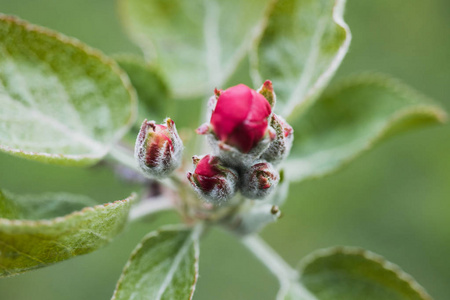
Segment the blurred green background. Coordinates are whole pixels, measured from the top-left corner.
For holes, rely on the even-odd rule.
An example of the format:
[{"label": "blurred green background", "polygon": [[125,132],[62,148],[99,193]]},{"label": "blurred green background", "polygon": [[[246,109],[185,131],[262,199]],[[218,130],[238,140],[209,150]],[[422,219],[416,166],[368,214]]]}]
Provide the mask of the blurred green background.
[{"label": "blurred green background", "polygon": [[[301,258],[313,250],[334,245],[347,245],[360,246],[381,254],[411,274],[437,299],[450,299],[450,194],[450,124],[408,133],[384,143],[367,153],[339,172],[325,178],[292,186],[289,200],[283,208],[284,216],[277,224],[267,227],[262,233],[265,239],[293,265]],[[348,0],[346,18],[353,32],[352,46],[336,78],[357,72],[369,70],[392,74],[424,93],[439,101],[450,111],[450,2],[446,0]],[[142,222],[128,226],[127,230],[111,244],[97,252],[12,278],[0,280],[0,300],[42,299],[110,299],[116,282],[129,254],[144,234],[167,222],[177,222],[177,216],[167,213],[150,222]],[[0,11],[52,28],[79,39],[109,54],[124,52],[140,53],[126,38],[116,16],[116,4],[111,0],[0,0]],[[276,280],[229,234],[214,229],[205,239],[201,248],[200,276],[195,299],[273,299],[277,289]],[[106,167],[96,167],[91,170],[42,165],[0,154],[0,187],[19,193],[54,191],[66,191],[90,195],[102,203],[126,197],[133,187],[122,184]]]}]

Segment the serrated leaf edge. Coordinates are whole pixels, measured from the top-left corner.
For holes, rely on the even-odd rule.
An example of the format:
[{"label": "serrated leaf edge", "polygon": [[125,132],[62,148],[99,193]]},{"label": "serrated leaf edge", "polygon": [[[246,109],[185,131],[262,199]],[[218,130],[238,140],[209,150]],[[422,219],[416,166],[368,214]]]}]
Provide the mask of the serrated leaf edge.
[{"label": "serrated leaf edge", "polygon": [[336,0],[333,8],[333,12],[332,16],[335,23],[337,25],[344,29],[346,35],[343,44],[339,48],[334,58],[331,62],[329,66],[319,77],[313,85],[309,89],[305,95],[304,99],[300,99],[297,104],[293,107],[288,107],[289,105],[286,106],[285,114],[287,111],[289,114],[285,116],[288,118],[297,111],[303,111],[317,95],[319,93],[323,90],[336,72],[338,68],[341,64],[348,51],[352,39],[352,35],[348,25],[344,19],[344,14],[345,10],[346,0]]},{"label": "serrated leaf edge", "polygon": [[118,206],[127,205],[131,206],[131,202],[136,199],[136,194],[132,193],[130,196],[124,199],[91,207],[86,207],[81,210],[73,212],[67,215],[47,220],[48,219],[40,220],[25,220],[0,218],[0,225],[11,226],[24,226],[31,227],[46,226],[50,226],[67,221],[67,220],[81,216],[88,212],[97,211],[108,209],[112,206]]},{"label": "serrated leaf edge", "polygon": [[347,246],[337,246],[334,247],[317,250],[303,258],[299,263],[297,268],[299,272],[301,280],[303,270],[310,264],[319,259],[322,258],[339,254],[357,256],[361,256],[366,259],[381,265],[384,269],[393,273],[397,276],[398,279],[408,284],[412,290],[425,300],[434,300],[416,280],[397,265],[389,261],[382,256],[368,250],[363,249],[363,248]]},{"label": "serrated leaf edge", "polygon": [[420,99],[425,102],[428,102],[429,105],[433,105],[440,109],[440,113],[438,116],[440,122],[445,122],[447,119],[447,115],[439,105],[432,99],[411,87],[400,80],[390,75],[378,72],[373,72],[367,71],[362,73],[351,75],[339,81],[335,84],[323,94],[323,98],[327,98],[339,93],[343,90],[364,85],[372,85],[380,87],[388,88],[400,95],[406,97],[412,97]]},{"label": "serrated leaf edge", "polygon": [[[445,123],[448,118],[447,114],[441,107],[425,96],[411,88],[397,79],[391,77],[380,73],[366,73],[356,76],[351,76],[345,80],[337,84],[336,87],[331,89],[322,96],[326,98],[339,93],[343,90],[363,85],[375,85],[381,87],[386,87],[402,96],[419,98],[428,103],[417,105],[400,110],[386,121],[386,125],[355,154],[343,160],[338,167],[328,171],[317,173],[316,174],[298,179],[294,176],[289,174],[289,168],[285,168],[288,180],[292,182],[302,181],[306,179],[315,179],[335,173],[347,165],[356,158],[375,147],[377,143],[383,139],[389,131],[392,126],[400,123],[409,117],[418,115],[434,117],[437,122],[441,123]],[[286,164],[294,164],[298,161],[303,161],[303,159],[288,159]]]},{"label": "serrated leaf edge", "polygon": [[[326,70],[322,73],[313,85],[308,89],[307,94],[292,107],[288,105],[295,93],[293,92],[285,107],[285,111],[282,115],[289,111],[289,115],[286,115],[286,119],[290,118],[290,116],[304,110],[308,105],[310,101],[308,101],[318,95],[315,95],[322,90],[336,72],[348,51],[352,39],[352,35],[348,25],[344,19],[346,0],[335,0],[332,16],[334,23],[344,29],[345,33],[345,38],[337,53]],[[254,86],[260,86],[263,80],[258,69],[258,64],[259,60],[258,53],[258,47],[266,29],[271,12],[274,9],[275,5],[279,0],[273,0],[270,4],[262,32],[255,40],[250,51],[250,73]]]},{"label": "serrated leaf edge", "polygon": [[[8,23],[17,25],[22,27],[28,31],[35,32],[54,38],[64,44],[72,46],[84,52],[89,56],[99,60],[103,64],[109,67],[114,73],[118,75],[129,95],[131,106],[131,112],[127,122],[122,128],[118,130],[113,140],[117,143],[121,138],[132,126],[137,116],[137,95],[127,75],[118,65],[115,61],[104,54],[104,53],[85,44],[76,38],[70,37],[56,31],[37,25],[30,23],[15,16],[0,13],[0,20]],[[25,151],[20,149],[16,149],[5,145],[0,145],[0,150],[10,153],[14,153],[26,158],[33,159],[32,156],[37,156],[49,158],[53,161],[58,161],[67,159],[88,164],[88,160],[96,160],[101,158],[106,155],[114,143],[111,143],[108,147],[104,147],[105,149],[104,153],[97,155],[88,154],[86,155],[76,155],[54,154],[43,152],[39,152]],[[69,161],[67,164],[71,164]]]},{"label": "serrated leaf edge", "polygon": [[[193,229],[185,225],[166,225],[158,229],[149,233],[145,236],[142,239],[132,252],[127,262],[124,267],[120,277],[116,285],[114,293],[111,300],[116,300],[116,297],[118,289],[125,277],[128,272],[128,270],[134,259],[143,246],[145,242],[152,238],[156,237],[160,234],[165,231],[187,231]],[[191,292],[188,299],[192,300],[198,278],[199,270],[199,243],[195,243],[195,238],[198,238],[201,233],[202,228],[198,227],[198,231],[194,231],[190,234],[188,239],[192,239],[194,247],[195,255],[195,260],[194,265],[195,273],[194,280],[191,285]]]}]

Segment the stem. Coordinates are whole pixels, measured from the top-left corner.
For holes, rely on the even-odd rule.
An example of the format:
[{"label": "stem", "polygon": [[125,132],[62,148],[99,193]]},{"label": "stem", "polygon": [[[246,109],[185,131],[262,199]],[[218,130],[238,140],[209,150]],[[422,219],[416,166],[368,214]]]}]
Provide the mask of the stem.
[{"label": "stem", "polygon": [[204,233],[207,228],[207,227],[203,221],[199,221],[193,228],[193,231],[192,236],[194,239],[199,240]]},{"label": "stem", "polygon": [[242,239],[243,244],[267,267],[269,271],[273,273],[277,278],[282,286],[285,281],[289,282],[298,278],[297,272],[280,257],[263,239],[256,235],[250,235]]},{"label": "stem", "polygon": [[277,299],[285,299],[285,297],[289,292],[296,294],[301,298],[298,299],[309,300],[317,300],[299,281],[299,276],[298,272],[285,262],[283,258],[262,239],[257,235],[250,235],[242,238],[242,243],[257,257],[278,280],[280,285],[280,290]]},{"label": "stem", "polygon": [[148,215],[167,210],[173,209],[174,205],[164,197],[159,197],[155,198],[145,199],[138,204],[132,207],[129,216],[129,221],[134,221]]},{"label": "stem", "polygon": [[[112,159],[142,174],[142,172],[139,168],[132,154],[126,148],[119,146],[121,145],[117,145],[110,150],[109,155]],[[156,180],[167,187],[173,190],[178,190],[176,182],[179,182],[178,178],[173,177],[163,178],[164,179],[152,178],[152,179]]]}]

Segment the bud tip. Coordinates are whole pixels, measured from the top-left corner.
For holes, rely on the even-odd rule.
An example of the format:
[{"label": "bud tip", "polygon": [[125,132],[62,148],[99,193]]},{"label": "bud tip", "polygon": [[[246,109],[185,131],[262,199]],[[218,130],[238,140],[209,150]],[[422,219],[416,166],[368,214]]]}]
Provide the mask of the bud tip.
[{"label": "bud tip", "polygon": [[270,80],[266,80],[263,85],[265,89],[267,89],[269,91],[273,92],[273,86],[271,81]]},{"label": "bud tip", "polygon": [[204,135],[209,133],[210,131],[211,133],[211,127],[209,123],[205,123],[203,124],[199,127],[196,129],[196,133],[200,135]]},{"label": "bud tip", "polygon": [[215,88],[214,91],[215,97],[218,98],[220,98],[218,97],[222,94],[223,90]]},{"label": "bud tip", "polygon": [[271,212],[273,215],[279,214],[277,213],[280,211],[278,206],[274,205],[273,207],[272,205]]},{"label": "bud tip", "polygon": [[197,156],[195,154],[192,158],[193,164],[196,165],[197,165],[200,160],[201,159]]}]

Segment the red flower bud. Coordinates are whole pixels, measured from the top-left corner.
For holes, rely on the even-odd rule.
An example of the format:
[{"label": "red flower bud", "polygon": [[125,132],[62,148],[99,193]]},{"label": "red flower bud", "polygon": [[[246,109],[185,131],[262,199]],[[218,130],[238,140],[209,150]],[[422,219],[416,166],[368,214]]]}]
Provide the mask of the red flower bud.
[{"label": "red flower bud", "polygon": [[243,153],[247,153],[254,148],[267,132],[268,126],[268,119],[271,113],[271,106],[264,96],[257,92],[242,84],[239,84],[215,95],[218,95],[217,103],[211,117],[211,123],[212,129],[217,139],[231,146],[236,148]]},{"label": "red flower bud", "polygon": [[207,155],[202,158],[193,157],[194,164],[196,164],[196,167],[193,173],[188,172],[187,177],[188,179],[200,196],[211,202],[222,202],[231,198],[236,192],[236,188],[238,177],[237,172],[222,165],[218,156]]},{"label": "red flower bud", "polygon": [[260,162],[255,164],[245,171],[242,177],[241,184],[241,193],[246,197],[252,199],[261,199],[266,197],[271,193],[278,183],[279,179],[279,174],[270,163],[264,162]]},{"label": "red flower bud", "polygon": [[269,162],[276,164],[280,162],[289,155],[293,140],[293,128],[281,117],[273,113],[271,120],[270,127],[275,130],[276,135],[275,139],[271,142],[267,150],[262,154],[261,158]]},{"label": "red flower bud", "polygon": [[144,120],[137,138],[135,146],[135,156],[142,171],[147,175],[154,177],[164,177],[168,175],[181,164],[183,144],[177,133],[174,121],[169,118],[165,120],[165,125],[156,124],[154,121],[150,121]]}]

